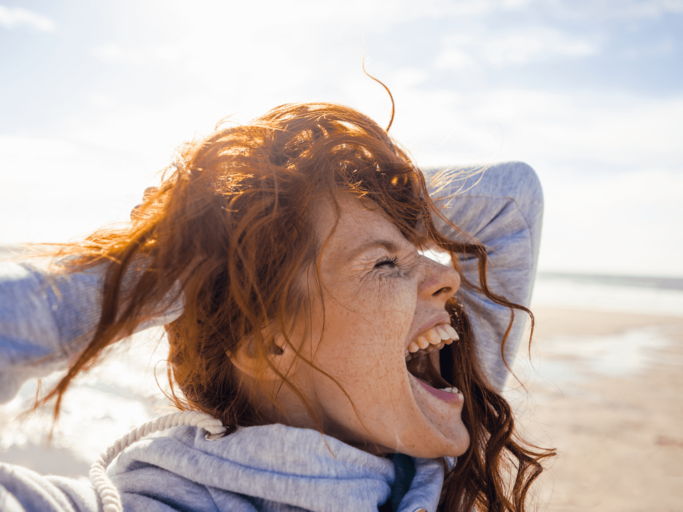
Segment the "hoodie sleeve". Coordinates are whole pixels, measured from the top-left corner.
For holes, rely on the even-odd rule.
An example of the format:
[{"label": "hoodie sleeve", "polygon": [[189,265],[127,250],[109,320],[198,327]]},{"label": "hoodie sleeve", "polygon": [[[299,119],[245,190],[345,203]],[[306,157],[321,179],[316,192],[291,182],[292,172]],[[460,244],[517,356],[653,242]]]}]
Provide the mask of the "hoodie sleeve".
[{"label": "hoodie sleeve", "polygon": [[[434,192],[432,198],[453,198],[437,203],[451,222],[486,246],[489,261],[488,279],[491,290],[512,302],[529,307],[537,268],[543,211],[543,194],[539,179],[531,167],[521,162],[509,162],[490,166],[482,172],[474,173],[474,169],[467,169],[442,189]],[[501,353],[501,341],[510,320],[510,312],[508,308],[494,304],[484,296],[462,288],[457,296],[468,313],[477,342],[479,357],[493,385],[501,391],[509,372],[506,368]],[[515,311],[515,320],[506,345],[505,358],[511,366],[523,335],[527,315]],[[478,284],[477,258],[462,258],[462,272],[472,281]],[[443,234],[453,239],[459,239],[460,235],[441,223],[437,223]],[[438,169],[425,170],[427,182]]]},{"label": "hoodie sleeve", "polygon": [[[64,370],[85,347],[92,338],[100,317],[105,266],[100,266],[81,272],[67,274],[49,271],[39,266],[26,262],[18,263],[0,262],[0,403],[5,403],[14,397],[23,383],[32,378],[42,378],[57,370]],[[155,326],[163,325],[176,319],[183,311],[182,292],[178,283],[169,294],[169,305],[148,321],[138,327],[138,331]],[[132,279],[135,271],[131,271],[125,280]]]},{"label": "hoodie sleeve", "polygon": [[98,499],[93,487],[89,484],[66,478],[51,476],[46,477],[25,468],[2,463],[0,463],[0,509],[4,512],[96,512],[102,508],[98,506]]}]

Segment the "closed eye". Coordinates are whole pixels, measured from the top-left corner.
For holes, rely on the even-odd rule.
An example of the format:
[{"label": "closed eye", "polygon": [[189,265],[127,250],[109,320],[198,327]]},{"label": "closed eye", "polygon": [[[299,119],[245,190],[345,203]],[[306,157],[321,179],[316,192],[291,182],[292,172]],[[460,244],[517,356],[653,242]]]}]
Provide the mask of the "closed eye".
[{"label": "closed eye", "polygon": [[386,266],[391,267],[395,267],[398,261],[398,257],[394,256],[393,258],[385,258],[377,262],[374,267],[375,269],[384,267]]}]

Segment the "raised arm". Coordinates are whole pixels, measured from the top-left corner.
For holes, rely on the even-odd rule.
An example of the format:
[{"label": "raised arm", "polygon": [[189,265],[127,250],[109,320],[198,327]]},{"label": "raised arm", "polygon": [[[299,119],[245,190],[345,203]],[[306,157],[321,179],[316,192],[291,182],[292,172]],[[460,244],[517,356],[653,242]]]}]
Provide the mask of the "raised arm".
[{"label": "raised arm", "polygon": [[[104,266],[95,267],[87,271],[67,274],[48,270],[37,264],[0,262],[0,404],[13,398],[23,383],[32,378],[45,377],[54,371],[66,369],[71,361],[81,352],[92,338],[100,317]],[[182,313],[182,299],[151,320],[138,327],[137,331],[171,322]]]},{"label": "raised arm", "polygon": [[[466,179],[456,180],[432,197],[446,197],[457,193],[444,209],[444,213],[453,223],[486,246],[489,259],[488,281],[492,291],[515,303],[529,306],[537,268],[543,211],[543,195],[539,180],[532,167],[520,162],[509,162],[494,165]],[[503,387],[508,373],[501,356],[500,344],[510,319],[509,309],[495,304],[483,296],[462,288],[459,297],[469,314],[479,348],[479,355],[492,382],[499,390]],[[516,311],[515,321],[506,345],[506,360],[511,366],[523,334],[527,315]],[[478,283],[478,273],[475,258],[464,258],[462,262],[463,271],[471,281]],[[458,234],[440,224],[445,235],[458,239]],[[436,169],[424,171],[428,181]]]}]

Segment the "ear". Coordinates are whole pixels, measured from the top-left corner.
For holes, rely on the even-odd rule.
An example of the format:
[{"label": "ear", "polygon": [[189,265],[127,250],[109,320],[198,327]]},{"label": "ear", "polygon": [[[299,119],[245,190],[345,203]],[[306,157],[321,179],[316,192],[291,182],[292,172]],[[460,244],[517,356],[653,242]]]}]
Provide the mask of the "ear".
[{"label": "ear", "polygon": [[283,375],[292,376],[296,371],[297,362],[296,353],[292,346],[287,342],[284,335],[278,332],[274,333],[269,329],[264,329],[262,333],[266,351],[265,357],[270,361],[272,367],[256,349],[254,340],[251,336],[245,340],[235,352],[227,354],[231,361],[241,372],[257,380],[282,380],[277,371]]}]

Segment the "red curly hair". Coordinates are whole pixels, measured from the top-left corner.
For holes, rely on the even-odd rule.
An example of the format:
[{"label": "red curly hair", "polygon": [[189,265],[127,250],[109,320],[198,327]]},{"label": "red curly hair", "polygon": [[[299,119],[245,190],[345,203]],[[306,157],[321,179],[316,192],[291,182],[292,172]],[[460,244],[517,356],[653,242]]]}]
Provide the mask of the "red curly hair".
[{"label": "red curly hair", "polygon": [[[66,252],[80,256],[68,260],[70,271],[102,263],[107,266],[101,317],[93,339],[62,380],[41,402],[56,397],[55,418],[63,395],[73,378],[94,365],[105,348],[128,334],[167,301],[175,283],[180,282],[185,296],[184,314],[167,328],[170,345],[168,374],[177,408],[205,411],[232,428],[269,423],[269,419],[252,402],[250,394],[238,384],[235,367],[227,356],[248,339],[258,357],[272,349],[262,335],[263,326],[275,321],[284,333],[291,317],[307,310],[308,297],[296,289],[297,276],[318,262],[319,250],[314,234],[310,208],[316,200],[342,190],[376,202],[412,244],[422,248],[432,244],[449,253],[456,271],[460,255],[475,256],[479,261],[479,282],[470,282],[461,274],[463,285],[479,292],[494,302],[511,308],[511,324],[515,311],[532,312],[491,292],[487,284],[487,258],[485,248],[473,240],[466,242],[448,239],[436,229],[433,219],[438,217],[455,229],[430,199],[424,176],[386,131],[365,115],[336,103],[285,104],[243,126],[219,127],[209,137],[186,144],[158,187],[137,211],[136,219],[128,228],[99,230],[83,243],[70,245]],[[446,305],[462,342],[449,346],[454,367],[444,371],[465,396],[462,418],[472,440],[469,448],[446,478],[439,510],[523,511],[530,485],[542,471],[541,460],[554,454],[523,442],[516,434],[512,410],[504,398],[490,385],[476,356],[475,341],[466,314],[454,299]],[[123,286],[125,274],[134,267],[134,283]],[[503,354],[507,333],[501,343]]]}]

